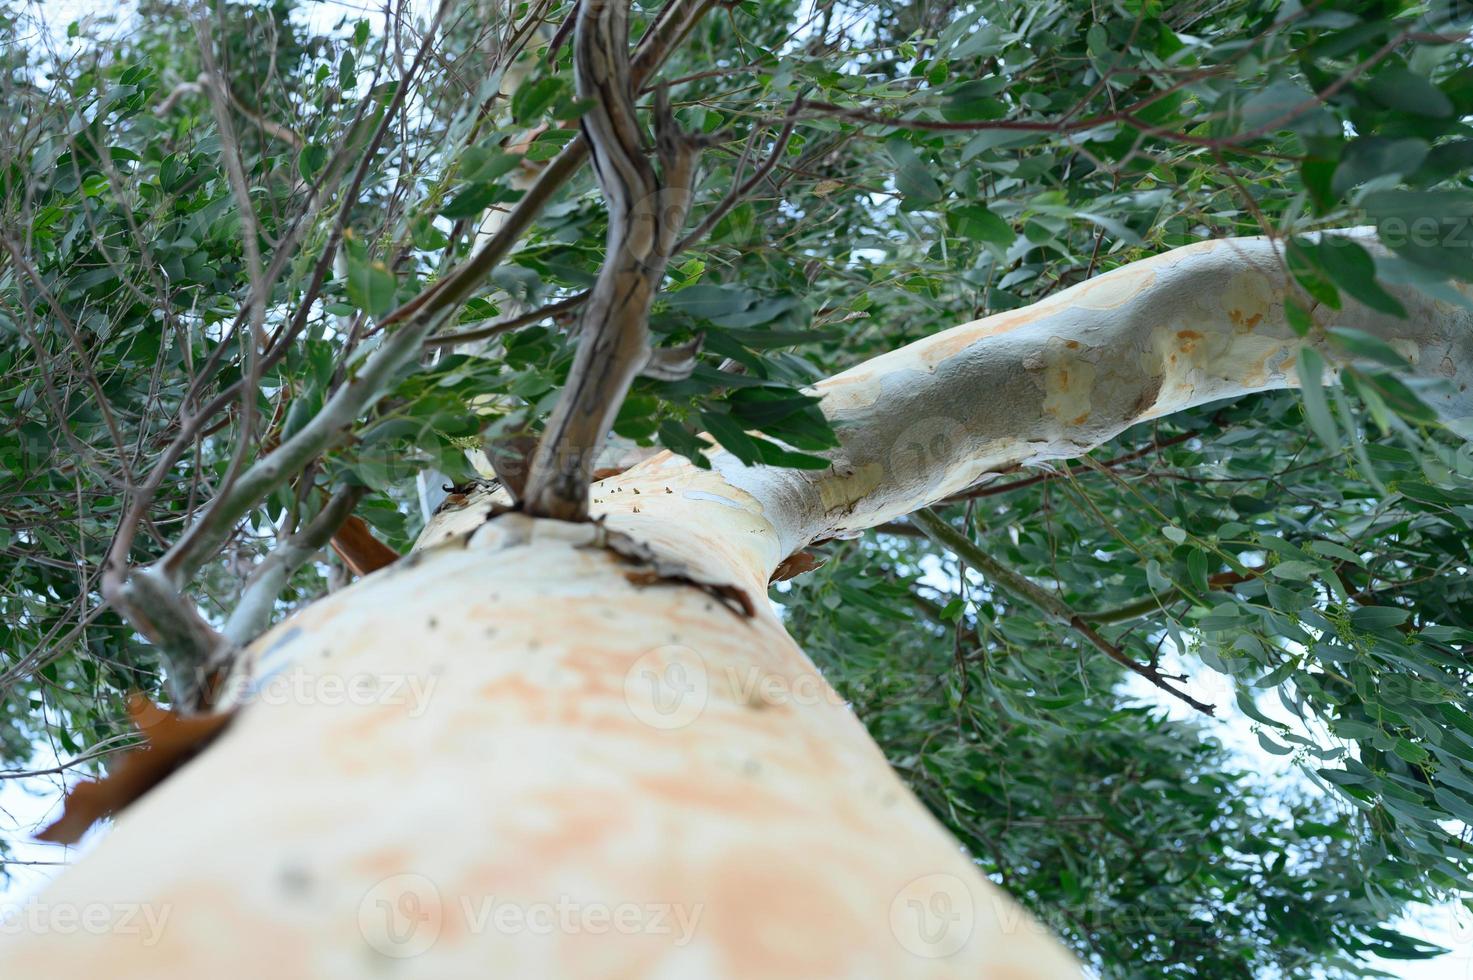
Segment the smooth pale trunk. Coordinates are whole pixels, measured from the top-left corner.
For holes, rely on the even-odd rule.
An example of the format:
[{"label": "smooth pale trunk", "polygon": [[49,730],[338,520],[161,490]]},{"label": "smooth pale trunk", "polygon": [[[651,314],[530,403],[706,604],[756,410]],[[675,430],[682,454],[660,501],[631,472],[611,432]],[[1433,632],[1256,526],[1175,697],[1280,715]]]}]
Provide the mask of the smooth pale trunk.
[{"label": "smooth pale trunk", "polygon": [[[591,541],[592,527],[508,516],[314,604],[261,642],[265,661],[290,660],[214,747],[126,812],[99,847],[45,893],[48,906],[148,907],[166,916],[161,931],[42,933],[0,955],[3,976],[214,977],[866,977],[1078,978],[1079,969],[1051,936],[985,879],[895,775],[859,723],[788,637],[764,598],[773,533],[756,503],[719,479],[666,457],[597,487],[609,521],[712,579],[747,589],[758,611],[748,619],[694,584],[630,582],[637,567]],[[435,530],[481,523],[472,507]]]},{"label": "smooth pale trunk", "polygon": [[[664,454],[594,488],[594,512],[705,581],[741,587],[757,608],[747,619],[698,586],[659,580],[596,544],[594,527],[506,516],[486,524],[484,496],[431,522],[420,555],[320,601],[261,638],[243,670],[268,680],[217,744],[125,813],[102,844],[39,897],[39,909],[145,910],[162,928],[63,930],[43,914],[0,951],[3,976],[220,977],[908,977],[1077,978],[1080,970],[1056,942],[987,881],[900,782],[857,721],[787,636],[763,598],[769,574],[784,557],[813,540],[880,524],[1012,466],[1078,455],[1137,422],[1211,400],[1292,384],[1300,340],[1283,321],[1286,280],[1276,244],[1241,238],[1186,247],[1110,273],[1026,309],[959,326],[816,385],[842,441],[826,471],[747,468],[720,452],[707,472]],[[1473,318],[1465,306],[1398,289],[1410,315],[1404,321],[1351,305],[1318,321],[1370,331],[1406,354],[1416,374],[1442,383],[1426,398],[1464,433],[1473,431]]]}]

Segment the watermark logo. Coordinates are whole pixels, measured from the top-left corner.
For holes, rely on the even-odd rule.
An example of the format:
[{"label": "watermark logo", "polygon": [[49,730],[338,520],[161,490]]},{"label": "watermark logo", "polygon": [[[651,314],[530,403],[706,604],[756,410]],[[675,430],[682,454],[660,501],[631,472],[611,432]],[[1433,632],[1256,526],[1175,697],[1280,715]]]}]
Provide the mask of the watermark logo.
[{"label": "watermark logo", "polygon": [[362,707],[404,706],[409,718],[418,718],[427,710],[439,678],[435,673],[398,673],[358,672],[349,674],[317,673],[292,664],[277,672],[255,677],[242,673],[231,678],[221,699],[224,704],[258,703],[268,705],[307,704]]},{"label": "watermark logo", "polygon": [[405,959],[421,955],[432,947],[438,938],[442,927],[441,900],[438,890],[432,881],[423,875],[405,873],[383,879],[365,894],[359,906],[358,917],[360,933],[372,949],[388,958]]},{"label": "watermark logo", "polygon": [[907,486],[914,484],[928,494],[942,483],[952,466],[967,454],[971,439],[966,425],[959,420],[943,416],[933,416],[920,419],[902,431],[891,445],[886,462],[887,472],[891,480]]},{"label": "watermark logo", "polygon": [[889,919],[892,933],[903,948],[915,956],[932,959],[949,957],[962,949],[971,937],[976,921],[974,898],[962,879],[950,874],[936,873],[917,878],[900,890],[891,903]]},{"label": "watermark logo", "polygon": [[[1449,903],[1447,908],[1450,920],[1447,927],[1447,937],[1451,946],[1450,956],[1473,961],[1473,910],[1460,903]],[[1439,943],[1445,945],[1449,943]]]},{"label": "watermark logo", "polygon": [[683,645],[672,644],[654,648],[639,657],[626,673],[624,683],[625,700],[631,712],[639,721],[656,729],[671,730],[684,727],[695,721],[705,709],[709,695],[709,676],[704,660],[698,652]]},{"label": "watermark logo", "polygon": [[624,697],[631,714],[642,723],[661,730],[674,730],[690,725],[702,716],[714,695],[754,709],[827,704],[844,706],[844,699],[815,671],[782,672],[766,670],[754,663],[737,662],[721,663],[686,646],[673,644],[654,648],[637,658],[624,676]]}]

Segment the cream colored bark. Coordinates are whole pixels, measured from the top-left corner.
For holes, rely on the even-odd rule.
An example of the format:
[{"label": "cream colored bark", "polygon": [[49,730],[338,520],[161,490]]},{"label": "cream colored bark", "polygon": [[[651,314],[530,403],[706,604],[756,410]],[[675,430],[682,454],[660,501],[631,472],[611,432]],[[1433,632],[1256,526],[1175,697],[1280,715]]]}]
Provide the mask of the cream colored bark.
[{"label": "cream colored bark", "polygon": [[[762,598],[770,572],[789,552],[819,536],[856,531],[943,497],[1004,466],[1078,454],[1134,422],[1235,393],[1290,384],[1296,340],[1281,321],[1282,279],[1270,243],[1243,240],[1194,246],[1115,272],[1028,309],[964,325],[863,365],[818,386],[843,439],[832,470],[816,474],[743,467],[722,453],[708,472],[664,453],[594,488],[594,513],[704,580],[738,586],[754,599],[757,614],[746,618],[700,587],[653,578],[599,545],[597,528],[507,515],[486,523],[484,498],[434,520],[417,555],[291,617],[256,643],[249,669],[259,689],[220,741],[123,815],[103,842],[40,897],[45,909],[111,909],[111,929],[63,931],[44,915],[0,947],[0,976],[200,977],[875,977],[1078,978],[1079,968],[1061,946],[985,879],[897,778],[861,726],[794,644]],[[1473,321],[1467,310],[1410,295],[1408,322],[1352,311],[1336,321],[1374,331],[1406,350],[1422,372],[1450,382],[1437,404],[1451,418],[1467,421]]]}]

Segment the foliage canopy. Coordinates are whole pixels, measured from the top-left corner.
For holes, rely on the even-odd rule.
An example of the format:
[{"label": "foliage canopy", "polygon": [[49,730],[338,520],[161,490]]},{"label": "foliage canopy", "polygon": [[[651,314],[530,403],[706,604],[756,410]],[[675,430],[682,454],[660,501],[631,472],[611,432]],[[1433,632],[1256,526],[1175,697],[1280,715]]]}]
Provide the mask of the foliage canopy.
[{"label": "foliage canopy", "polygon": [[[1367,952],[1413,958],[1433,951],[1387,928],[1407,902],[1466,895],[1473,861],[1473,590],[1468,579],[1473,456],[1398,376],[1401,354],[1354,332],[1330,333],[1356,360],[1343,389],[1267,394],[1165,418],[1054,472],[1007,474],[940,512],[993,558],[1060,597],[1137,661],[1177,663],[1207,700],[1246,712],[1263,750],[1308,774],[1302,790],[1263,781],[1203,723],[1157,704],[1078,636],[903,525],[820,547],[826,566],[775,591],[793,629],[921,796],[997,878],[1110,976],[1362,975]],[[689,378],[638,381],[614,427],[623,439],[700,458],[705,431],[743,460],[812,467],[834,436],[801,388],[821,376],[970,318],[1023,305],[1120,264],[1204,237],[1268,233],[1288,238],[1297,322],[1346,298],[1393,310],[1381,283],[1410,282],[1464,304],[1449,278],[1473,278],[1473,13],[1462,3],[951,1],[882,5],[745,0],[711,10],[657,72],[683,125],[711,137],[697,186],[693,239],[672,264],[651,324],[661,346],[703,343]],[[129,741],[122,695],[160,691],[160,656],[101,601],[100,576],[118,528],[136,525],[133,562],[156,560],[241,467],[301,432],[398,326],[385,316],[454,273],[576,137],[580,113],[555,0],[397,8],[369,19],[290,1],[221,4],[205,18],[183,3],[149,0],[118,18],[47,25],[21,2],[0,4],[0,646],[0,755],[16,772],[57,759],[86,772]],[[574,342],[565,327],[604,257],[603,203],[585,167],[555,190],[516,249],[445,314],[434,337],[341,437],[256,498],[190,586],[210,622],[227,618],[256,562],[349,484],[368,488],[356,513],[403,551],[422,523],[417,475],[457,485],[477,476],[466,450],[541,426],[566,376]],[[1304,232],[1374,222],[1392,253],[1319,248]],[[280,597],[281,614],[342,580],[334,559],[301,567]],[[636,32],[659,11],[637,3]]]}]

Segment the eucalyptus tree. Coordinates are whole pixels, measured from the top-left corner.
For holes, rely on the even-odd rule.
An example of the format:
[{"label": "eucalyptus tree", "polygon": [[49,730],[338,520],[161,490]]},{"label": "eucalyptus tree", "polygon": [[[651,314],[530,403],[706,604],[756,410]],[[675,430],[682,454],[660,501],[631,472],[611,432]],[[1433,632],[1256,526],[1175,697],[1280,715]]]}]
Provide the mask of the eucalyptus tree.
[{"label": "eucalyptus tree", "polygon": [[[5,750],[19,779],[89,770],[41,838],[67,844],[105,817],[116,824],[32,905],[0,959],[10,969],[147,975],[465,975],[1079,976],[1079,956],[1109,976],[1367,974],[1368,958],[1435,955],[1390,926],[1409,902],[1467,897],[1473,781],[1467,522],[1473,518],[1473,133],[1469,11],[1459,4],[1115,3],[868,5],[539,2],[413,7],[334,24],[308,6],[156,4],[53,31],[22,6],[7,9],[0,347],[4,366]],[[1211,716],[1232,703],[1305,783],[1282,800],[1217,741]],[[97,929],[62,929],[58,912],[102,908]]]}]

